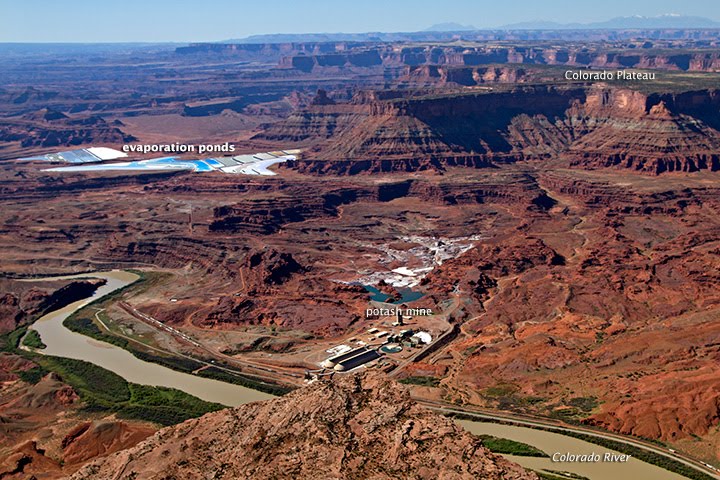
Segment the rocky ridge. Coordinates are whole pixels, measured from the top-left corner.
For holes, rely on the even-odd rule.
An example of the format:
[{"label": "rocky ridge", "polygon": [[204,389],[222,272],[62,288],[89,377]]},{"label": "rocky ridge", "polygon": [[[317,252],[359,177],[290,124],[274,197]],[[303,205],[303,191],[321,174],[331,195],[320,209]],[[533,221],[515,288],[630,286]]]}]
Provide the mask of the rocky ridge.
[{"label": "rocky ridge", "polygon": [[22,148],[41,147],[75,146],[96,143],[103,143],[114,144],[135,141],[134,137],[122,131],[120,127],[108,122],[101,117],[96,115],[81,117],[70,117],[60,112],[49,109],[43,109],[17,118],[6,120],[0,128],[0,142],[7,142],[20,141]]},{"label": "rocky ridge", "polygon": [[305,388],[271,401],[250,404],[209,414],[163,430],[135,447],[86,465],[71,478],[85,480],[129,476],[136,479],[186,478],[265,478],[290,477],[300,479],[337,478],[365,478],[382,479],[415,478],[511,480],[536,479],[535,475],[486,450],[477,439],[450,421],[412,402],[406,390],[378,373],[346,376],[328,381],[318,381]]}]

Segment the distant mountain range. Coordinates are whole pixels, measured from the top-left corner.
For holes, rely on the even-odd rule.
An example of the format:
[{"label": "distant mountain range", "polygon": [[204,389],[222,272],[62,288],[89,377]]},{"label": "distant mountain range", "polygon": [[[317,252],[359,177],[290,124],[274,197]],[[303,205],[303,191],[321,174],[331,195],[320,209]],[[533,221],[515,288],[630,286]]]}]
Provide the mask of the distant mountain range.
[{"label": "distant mountain range", "polygon": [[424,30],[428,32],[451,32],[472,31],[480,30],[472,25],[463,25],[458,23],[452,22],[448,22],[446,23],[442,23],[436,24]]},{"label": "distant mountain range", "polygon": [[603,22],[585,23],[569,23],[565,24],[547,21],[531,21],[505,25],[497,28],[503,30],[556,30],[579,29],[659,29],[702,28],[720,28],[720,23],[709,18],[694,16],[687,16],[675,14],[667,14],[653,17],[641,16],[617,17]]},{"label": "distant mountain range", "polygon": [[480,36],[480,32],[492,32],[497,37],[501,38],[505,32],[520,30],[549,31],[558,30],[659,30],[674,29],[720,29],[720,22],[704,17],[672,14],[651,17],[641,16],[617,17],[603,22],[585,23],[560,23],[549,21],[531,21],[504,25],[499,27],[483,28],[451,22],[435,24],[426,29],[416,32],[377,32],[355,33],[287,33],[254,35],[239,39],[226,40],[220,43],[275,43],[298,42],[334,42],[338,41],[355,42],[384,42],[430,40],[445,41],[460,38],[471,37],[472,32],[478,32],[478,37],[487,37],[486,33]]}]

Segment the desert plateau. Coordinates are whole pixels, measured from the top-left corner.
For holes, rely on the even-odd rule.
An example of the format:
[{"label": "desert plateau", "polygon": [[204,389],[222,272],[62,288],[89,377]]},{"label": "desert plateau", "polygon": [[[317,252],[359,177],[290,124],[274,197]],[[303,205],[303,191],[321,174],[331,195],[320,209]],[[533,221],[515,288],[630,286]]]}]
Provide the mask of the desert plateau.
[{"label": "desert plateau", "polygon": [[[624,478],[607,469],[591,476],[567,463],[537,466],[555,453],[539,443],[466,432],[462,420],[547,431],[633,457],[636,478],[717,479],[720,457],[720,38],[717,29],[619,29],[437,32],[329,36],[252,37],[246,41],[129,44],[0,44],[0,479],[386,478],[589,479]],[[567,71],[652,73],[653,80],[573,80]],[[141,145],[224,146],[208,153],[129,150]]]}]

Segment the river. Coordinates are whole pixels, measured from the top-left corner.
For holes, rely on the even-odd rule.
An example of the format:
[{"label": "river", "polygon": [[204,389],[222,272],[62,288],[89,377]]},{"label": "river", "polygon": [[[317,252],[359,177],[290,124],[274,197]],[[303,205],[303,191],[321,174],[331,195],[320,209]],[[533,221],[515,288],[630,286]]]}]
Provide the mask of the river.
[{"label": "river", "polygon": [[139,277],[133,273],[121,271],[113,271],[52,278],[56,279],[85,278],[102,278],[108,282],[96,290],[93,296],[87,299],[75,302],[61,309],[49,313],[37,320],[31,328],[37,331],[47,348],[39,351],[43,354],[82,360],[92,363],[115,373],[130,382],[147,385],[168,387],[178,389],[204,400],[230,406],[235,406],[249,402],[270,399],[271,395],[241,386],[179,372],[159,365],[141,360],[122,348],[70,331],[61,323],[74,312],[95,300],[136,281]]},{"label": "river", "polygon": [[[52,279],[93,278],[103,278],[108,282],[96,290],[92,297],[79,301],[47,314],[36,321],[31,328],[37,331],[47,348],[38,352],[48,355],[84,360],[116,373],[131,383],[174,388],[208,401],[230,406],[235,406],[254,401],[271,399],[271,395],[247,388],[172,370],[162,366],[140,360],[122,348],[72,332],[62,325],[63,321],[76,311],[93,301],[136,281],[139,277],[133,273],[122,271],[111,271],[59,277]],[[686,478],[633,458],[625,463],[556,463],[547,458],[504,456],[528,468],[571,472],[595,480],[614,480],[625,478],[664,480],[682,480]],[[532,445],[551,455],[556,452],[581,454],[596,453],[601,454],[612,451],[578,439],[559,434],[524,427],[460,420],[459,424],[468,431],[475,434],[486,434],[518,441]]]},{"label": "river", "polygon": [[[593,480],[643,479],[664,480],[687,480],[687,478],[664,469],[633,458],[626,462],[595,462],[591,463],[569,462],[554,462],[549,458],[502,455],[523,466],[534,470],[565,471],[586,477]],[[578,439],[560,434],[525,427],[485,422],[458,420],[457,422],[467,431],[477,435],[485,434],[529,444],[552,456],[555,452],[578,454],[589,454],[594,452],[602,457],[606,451],[617,455],[615,451]]]}]

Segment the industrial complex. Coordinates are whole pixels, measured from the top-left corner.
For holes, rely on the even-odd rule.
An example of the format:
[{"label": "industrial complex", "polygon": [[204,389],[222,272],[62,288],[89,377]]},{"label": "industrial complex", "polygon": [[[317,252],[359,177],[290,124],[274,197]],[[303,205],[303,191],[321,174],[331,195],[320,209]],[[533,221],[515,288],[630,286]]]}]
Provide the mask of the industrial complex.
[{"label": "industrial complex", "polygon": [[[319,363],[320,369],[307,372],[307,377],[320,376],[348,372],[361,367],[368,367],[376,365],[389,371],[394,369],[400,362],[409,360],[420,353],[433,342],[433,335],[428,331],[410,328],[406,328],[406,322],[413,320],[412,316],[402,315],[400,308],[395,308],[392,315],[374,319],[373,324],[377,325],[366,329],[362,336],[356,333],[354,337],[347,339],[345,343],[329,348],[325,352],[331,355]],[[398,330],[394,327],[404,327]]]}]

